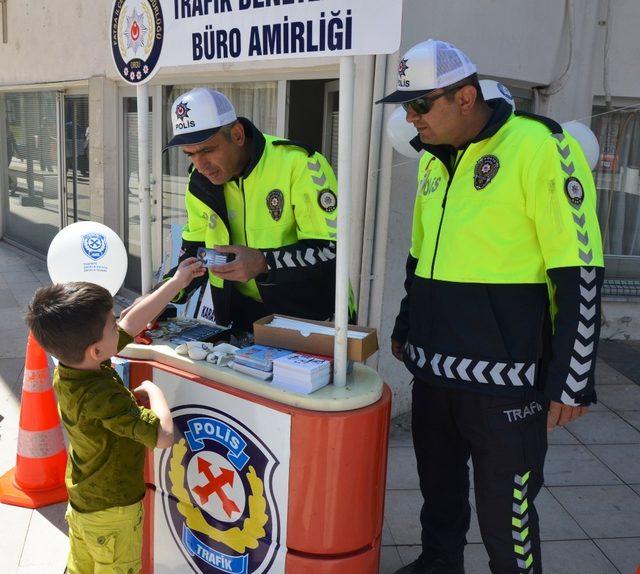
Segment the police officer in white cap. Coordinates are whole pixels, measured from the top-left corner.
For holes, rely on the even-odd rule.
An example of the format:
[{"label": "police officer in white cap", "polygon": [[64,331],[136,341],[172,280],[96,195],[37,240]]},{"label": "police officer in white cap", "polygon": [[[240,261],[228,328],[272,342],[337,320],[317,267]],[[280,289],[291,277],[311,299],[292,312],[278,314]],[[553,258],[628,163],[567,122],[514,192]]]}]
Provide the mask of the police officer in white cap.
[{"label": "police officer in white cap", "polygon": [[599,328],[600,288],[603,276],[602,244],[595,209],[595,185],[581,146],[552,119],[516,111],[502,98],[483,100],[474,65],[464,53],[448,42],[429,40],[412,47],[399,62],[397,90],[380,101],[401,104],[418,133],[411,145],[425,152],[420,159],[411,246],[406,268],[406,291],[392,335],[392,352],[414,376],[412,395],[412,432],[424,504],[420,516],[422,528],[422,555],[396,574],[463,574],[463,552],[470,521],[468,461],[473,463],[476,508],[481,533],[493,574],[542,573],[538,516],[533,502],[543,483],[543,467],[547,446],[546,431],[579,418],[595,400],[594,376]]},{"label": "police officer in white cap", "polygon": [[[337,208],[337,183],[332,168],[324,157],[309,146],[264,134],[246,118],[238,117],[232,104],[221,92],[208,88],[197,88],[178,97],[172,107],[173,137],[166,147],[179,146],[191,161],[185,198],[187,221],[182,233],[182,259],[196,255],[198,248],[206,247],[230,256],[230,262],[208,267],[216,323],[251,330],[254,321],[273,312],[320,320],[331,318],[334,309]],[[199,283],[195,281],[175,302],[181,303]]]}]

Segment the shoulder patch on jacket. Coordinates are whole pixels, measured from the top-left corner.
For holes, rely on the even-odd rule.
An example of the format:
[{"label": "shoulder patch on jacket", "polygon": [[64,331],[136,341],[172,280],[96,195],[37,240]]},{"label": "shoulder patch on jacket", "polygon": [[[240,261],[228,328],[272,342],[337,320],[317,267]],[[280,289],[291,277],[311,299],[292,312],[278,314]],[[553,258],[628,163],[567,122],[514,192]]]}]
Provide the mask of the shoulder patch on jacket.
[{"label": "shoulder patch on jacket", "polygon": [[293,140],[277,140],[273,141],[273,146],[282,146],[282,145],[298,147],[303,149],[307,152],[308,156],[313,156],[317,150],[312,146],[308,144],[301,142]]},{"label": "shoulder patch on jacket", "polygon": [[564,132],[560,124],[550,118],[532,113],[524,111],[516,110],[514,113],[515,116],[523,117],[537,121],[544,124],[551,132],[553,134],[560,134]]}]

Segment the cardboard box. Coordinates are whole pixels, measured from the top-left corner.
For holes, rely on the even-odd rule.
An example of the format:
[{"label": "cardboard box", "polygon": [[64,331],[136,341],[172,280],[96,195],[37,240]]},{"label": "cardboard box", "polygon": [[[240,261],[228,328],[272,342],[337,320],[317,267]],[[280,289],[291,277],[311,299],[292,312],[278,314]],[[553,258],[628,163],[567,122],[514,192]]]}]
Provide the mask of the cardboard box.
[{"label": "cardboard box", "polygon": [[[296,351],[330,356],[334,356],[334,336],[314,333],[305,336],[299,331],[267,326],[273,319],[275,315],[270,315],[254,322],[254,331],[255,343],[258,344],[289,349]],[[372,328],[349,325],[349,330],[364,332],[368,335],[362,339],[348,339],[348,359],[355,361],[364,361],[378,350],[377,331]],[[284,315],[279,316],[318,325],[334,327],[334,322],[301,319]]]}]

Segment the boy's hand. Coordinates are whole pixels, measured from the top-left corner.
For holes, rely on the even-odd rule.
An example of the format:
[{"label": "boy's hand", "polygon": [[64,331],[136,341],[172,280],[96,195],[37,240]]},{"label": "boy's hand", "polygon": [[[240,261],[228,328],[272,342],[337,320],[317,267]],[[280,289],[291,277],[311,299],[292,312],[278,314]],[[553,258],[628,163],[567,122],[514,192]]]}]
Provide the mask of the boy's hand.
[{"label": "boy's hand", "polygon": [[149,380],[144,380],[133,392],[139,402],[146,401],[149,403],[149,407],[158,417],[160,421],[156,446],[159,448],[168,448],[172,446],[174,441],[173,421],[171,413],[163,393],[160,388]]},{"label": "boy's hand", "polygon": [[154,393],[153,389],[158,389],[157,385],[148,380],[145,380],[137,387],[132,391],[138,403],[142,406],[146,408],[150,408],[149,392]]},{"label": "boy's hand", "polygon": [[194,257],[190,257],[182,261],[179,265],[172,279],[177,282],[183,288],[187,287],[195,278],[203,276],[207,271],[201,261]]}]

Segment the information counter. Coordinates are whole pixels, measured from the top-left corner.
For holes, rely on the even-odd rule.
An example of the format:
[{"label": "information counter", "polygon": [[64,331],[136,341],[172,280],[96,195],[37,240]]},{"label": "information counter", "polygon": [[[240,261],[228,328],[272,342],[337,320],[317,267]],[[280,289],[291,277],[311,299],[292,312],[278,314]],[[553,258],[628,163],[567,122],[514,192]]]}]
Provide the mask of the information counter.
[{"label": "information counter", "polygon": [[176,442],[171,449],[157,450],[148,458],[143,573],[192,572],[202,573],[377,574],[383,517],[391,393],[374,370],[356,363],[344,389],[329,385],[310,395],[294,394],[230,369],[176,354],[170,344],[130,345],[119,355],[129,359],[129,384],[132,389],[148,378],[164,391],[174,418]]}]

